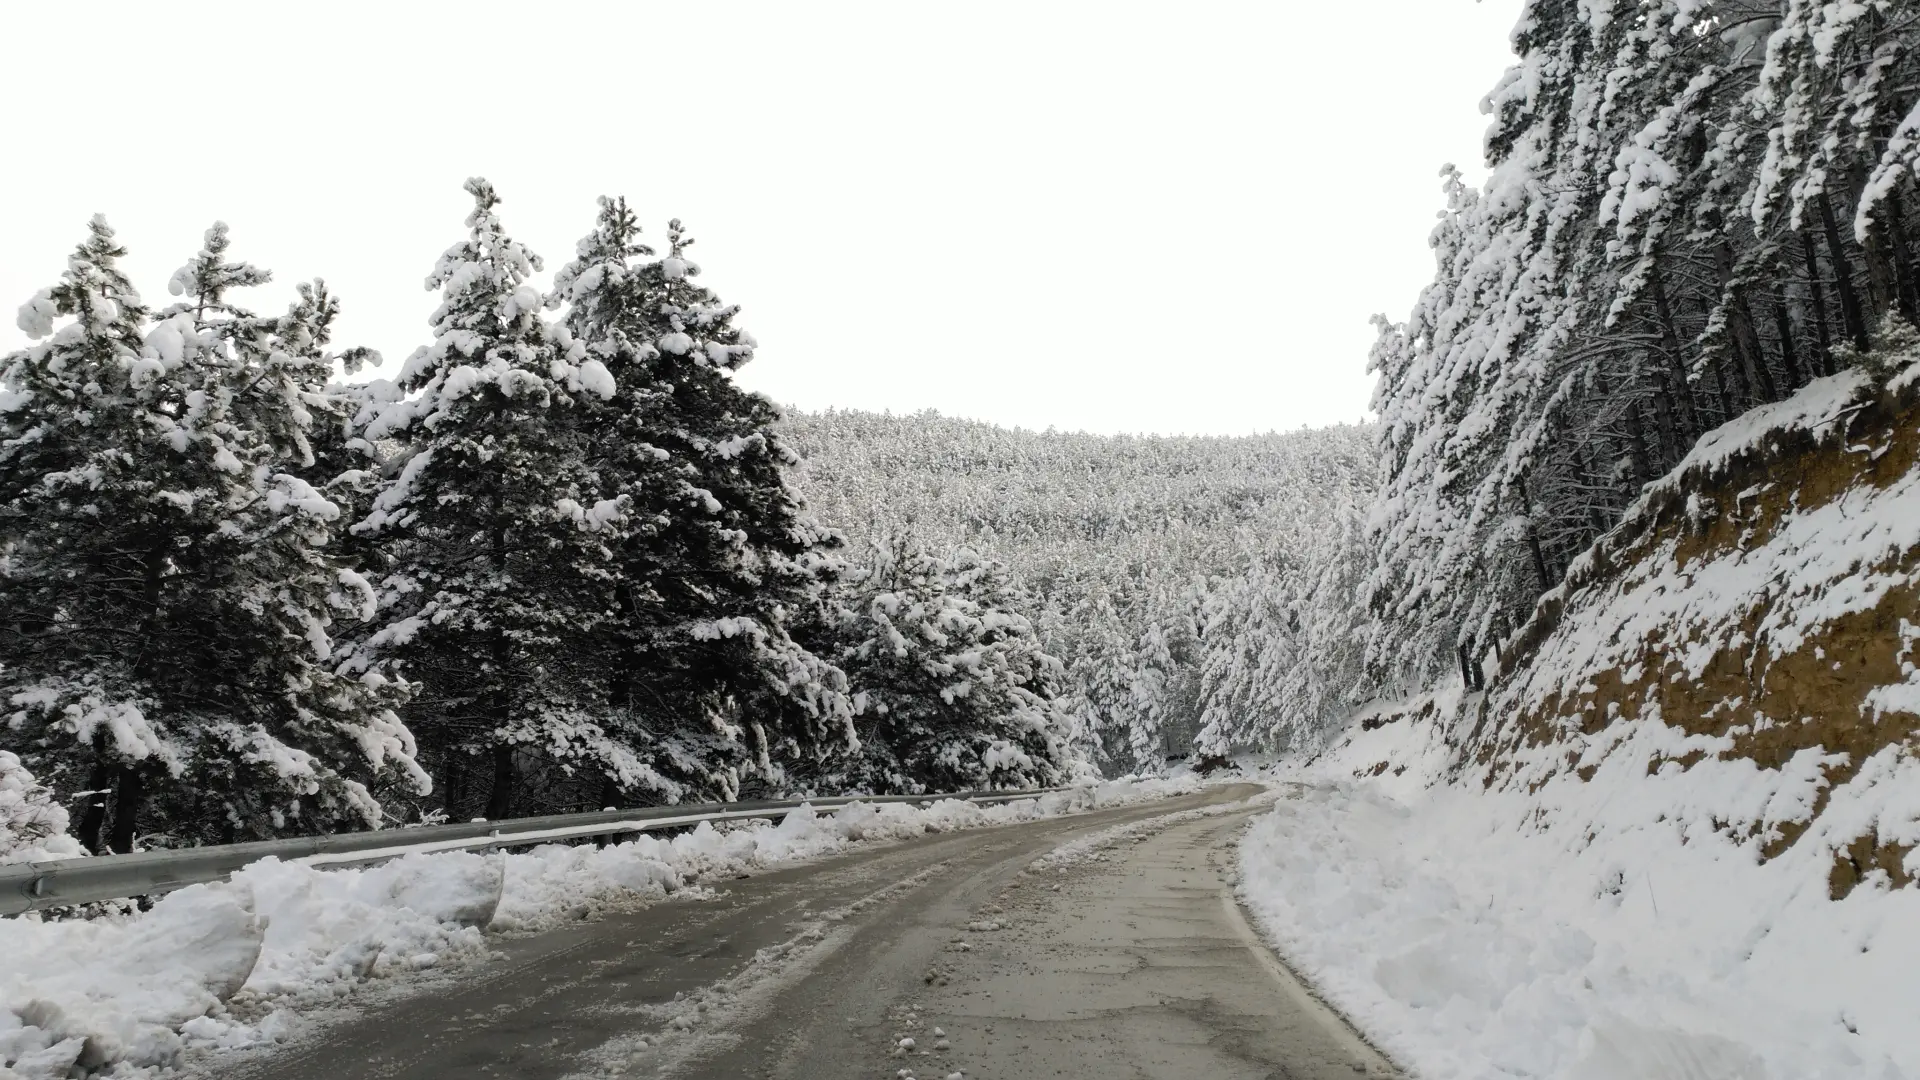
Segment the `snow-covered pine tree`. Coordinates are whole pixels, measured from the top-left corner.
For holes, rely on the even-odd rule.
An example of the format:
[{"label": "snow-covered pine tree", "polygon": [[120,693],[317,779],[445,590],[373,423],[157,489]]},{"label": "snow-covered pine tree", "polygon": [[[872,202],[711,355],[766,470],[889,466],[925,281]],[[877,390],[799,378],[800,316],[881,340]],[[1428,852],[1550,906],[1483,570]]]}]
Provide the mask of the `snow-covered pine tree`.
[{"label": "snow-covered pine tree", "polygon": [[1285,695],[1281,685],[1304,663],[1301,635],[1301,594],[1297,553],[1289,550],[1269,551],[1244,574],[1221,584],[1210,598],[1207,627],[1210,640],[1202,673],[1207,689],[1200,744],[1209,752],[1261,745],[1266,734],[1279,726]]},{"label": "snow-covered pine tree", "polygon": [[[140,500],[124,483],[101,484],[127,469],[120,448],[143,442],[142,421],[157,405],[132,382],[136,364],[148,383],[152,373],[141,342],[147,310],[117,262],[125,254],[103,217],[94,217],[60,284],[42,291],[20,308],[18,326],[39,344],[7,357],[0,410],[6,425],[0,451],[0,524],[5,530],[6,589],[0,591],[6,647],[0,669],[10,740],[29,756],[41,778],[85,799],[79,834],[89,850],[103,849],[110,794],[117,779],[130,786],[150,762],[176,775],[184,768],[184,751],[163,718],[150,719],[128,659],[141,651],[121,613],[139,619],[148,581],[157,593],[159,572],[144,573],[145,552],[135,552],[119,566],[100,565],[119,553],[85,550],[98,535],[90,518],[106,518],[101,491],[116,504]],[[67,580],[74,564],[105,580],[96,590]],[[115,577],[141,584],[136,590],[105,587]],[[55,333],[56,321],[65,315],[75,319]],[[93,610],[117,601],[123,612]],[[132,815],[124,839],[131,844]]]},{"label": "snow-covered pine tree", "polygon": [[851,764],[836,763],[822,778],[826,785],[875,792],[918,792],[1041,786],[1059,781],[1069,771],[1065,742],[1072,726],[1059,700],[1065,671],[1059,661],[1045,653],[1025,616],[1017,614],[1004,569],[967,551],[949,559],[934,557],[910,542],[897,540],[875,547],[871,561],[845,583],[845,605],[828,634],[838,647],[834,655],[853,683],[862,748]]},{"label": "snow-covered pine tree", "polygon": [[[345,672],[346,651],[334,641],[334,623],[365,624],[377,615],[373,587],[335,544],[348,522],[341,497],[357,495],[358,485],[329,471],[313,450],[334,438],[345,405],[327,389],[337,364],[352,369],[367,357],[367,349],[327,350],[339,305],[320,280],[296,285],[296,298],[280,316],[257,316],[228,302],[228,289],[265,283],[270,275],[248,264],[226,262],[227,227],[218,222],[207,232],[205,248],[175,274],[168,289],[182,300],[159,313],[195,344],[201,384],[187,395],[188,415],[204,407],[207,428],[223,436],[244,465],[245,482],[228,498],[236,520],[221,525],[202,560],[231,588],[219,636],[203,650],[231,682],[226,754],[205,755],[190,778],[196,793],[180,813],[215,795],[224,800],[223,835],[268,835],[300,816],[301,802],[276,803],[287,788],[334,802],[323,815],[307,814],[302,829],[381,823],[380,795],[424,796],[432,784],[416,760],[417,746],[396,712],[409,696],[405,683],[376,672]],[[268,732],[288,749],[264,783],[259,762],[244,760],[262,744],[258,731]],[[308,775],[301,755],[311,758],[334,777]]]},{"label": "snow-covered pine tree", "polygon": [[1578,378],[1557,366],[1554,349],[1579,317],[1586,279],[1578,260],[1600,193],[1595,173],[1607,163],[1602,149],[1565,133],[1589,131],[1600,102],[1568,73],[1581,70],[1582,42],[1567,27],[1584,25],[1572,0],[1534,0],[1514,32],[1521,59],[1487,100],[1495,119],[1487,140],[1491,173],[1486,196],[1470,191],[1451,168],[1444,170],[1449,209],[1433,235],[1438,270],[1406,327],[1385,327],[1374,366],[1392,374],[1375,396],[1389,470],[1375,523],[1378,560],[1370,592],[1383,614],[1373,651],[1378,668],[1394,682],[1416,688],[1449,669],[1461,648],[1473,653],[1519,617],[1547,585],[1532,579],[1519,542],[1533,520],[1540,456],[1559,447],[1542,418],[1563,418]]},{"label": "snow-covered pine tree", "polygon": [[1321,522],[1264,551],[1245,574],[1218,582],[1209,599],[1203,634],[1205,646],[1202,674],[1200,730],[1195,746],[1202,754],[1223,754],[1246,748],[1296,752],[1313,749],[1375,691],[1364,665],[1370,619],[1361,585],[1370,557],[1359,507],[1350,503],[1343,517]]},{"label": "snow-covered pine tree", "polygon": [[450,813],[504,817],[531,809],[576,809],[577,796],[551,797],[542,787],[578,774],[613,776],[622,785],[641,785],[651,768],[602,723],[611,672],[595,662],[615,614],[613,549],[633,508],[628,500],[601,491],[572,425],[571,410],[583,399],[607,399],[615,387],[604,366],[567,347],[566,334],[541,318],[543,298],[528,281],[539,259],[505,232],[496,210],[500,198],[488,182],[472,178],[468,237],[442,255],[426,284],[443,298],[431,319],[435,338],[403,363],[397,394],[368,393],[371,417],[360,438],[400,444],[383,487],[353,532],[380,545],[379,588],[382,626],[358,645],[355,670],[394,670],[420,687],[408,714],[442,786],[441,802]]},{"label": "snow-covered pine tree", "polygon": [[575,411],[573,422],[594,475],[632,508],[611,551],[609,577],[618,614],[603,634],[607,700],[628,743],[654,771],[649,784],[621,783],[626,798],[654,799],[686,790],[732,798],[745,780],[773,783],[785,762],[809,771],[850,749],[854,739],[844,675],[794,639],[795,627],[818,620],[839,540],[807,519],[782,470],[795,460],[772,428],[779,413],[769,400],[739,388],[732,375],[753,356],[754,341],[732,323],[737,312],[700,284],[679,221],[668,226],[668,255],[653,259],[624,200],[603,199],[594,231],[580,242],[577,259],[557,274],[553,303],[567,303],[566,342],[581,363],[597,362],[613,373],[614,392]]},{"label": "snow-covered pine tree", "polygon": [[1190,753],[1203,711],[1202,684],[1204,649],[1201,620],[1208,593],[1207,582],[1169,574],[1156,583],[1148,601],[1155,614],[1141,638],[1137,655],[1154,678],[1157,690],[1158,733],[1151,741],[1136,734],[1131,742],[1142,767],[1158,770],[1168,759],[1183,757]]},{"label": "snow-covered pine tree", "polygon": [[79,836],[91,849],[130,850],[142,825],[186,841],[380,822],[382,809],[367,786],[395,773],[421,785],[410,737],[393,712],[397,686],[335,674],[331,608],[362,608],[367,589],[324,553],[336,508],[289,469],[280,448],[296,443],[305,416],[280,387],[254,397],[279,353],[314,334],[300,318],[259,319],[227,303],[227,289],[266,281],[264,271],[224,261],[225,228],[208,233],[208,247],[174,279],[192,298],[143,331],[147,312],[115,263],[124,252],[98,217],[59,286],[43,292],[22,309],[21,327],[44,341],[6,359],[5,441],[0,443],[6,585],[0,592],[0,698],[9,703],[9,733],[41,778],[87,794]]},{"label": "snow-covered pine tree", "polygon": [[[1088,758],[1118,773],[1156,764],[1161,748],[1161,673],[1145,664],[1137,654],[1135,628],[1115,609],[1111,592],[1095,586],[1073,612],[1078,631],[1074,660],[1067,669],[1070,694],[1066,707],[1076,718],[1075,728],[1085,742]],[[1136,746],[1150,746],[1154,756],[1143,761],[1136,753]]]},{"label": "snow-covered pine tree", "polygon": [[1205,590],[1203,583],[1182,581],[1175,570],[1149,582],[1085,583],[1090,601],[1083,609],[1086,625],[1080,653],[1072,670],[1079,678],[1073,700],[1099,738],[1103,763],[1122,771],[1154,771],[1187,753],[1202,707],[1199,698],[1202,655],[1198,619]]}]

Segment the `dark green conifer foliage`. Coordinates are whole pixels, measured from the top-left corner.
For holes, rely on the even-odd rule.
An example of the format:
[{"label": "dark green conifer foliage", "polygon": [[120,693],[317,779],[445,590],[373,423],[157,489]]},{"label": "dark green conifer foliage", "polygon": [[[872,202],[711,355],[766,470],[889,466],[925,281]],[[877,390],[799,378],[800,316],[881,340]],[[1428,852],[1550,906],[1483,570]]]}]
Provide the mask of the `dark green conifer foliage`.
[{"label": "dark green conifer foliage", "polygon": [[334,672],[333,612],[362,610],[371,593],[325,552],[338,509],[292,471],[285,453],[303,440],[302,380],[284,362],[325,335],[298,307],[283,319],[261,318],[228,303],[228,289],[265,283],[265,271],[225,260],[225,227],[209,230],[206,248],[175,277],[176,289],[191,297],[146,328],[147,311],[115,263],[124,252],[98,217],[60,284],[28,302],[20,323],[42,343],[7,357],[0,462],[6,581],[0,595],[0,699],[10,703],[7,727],[36,773],[87,795],[78,830],[88,847],[127,851],[140,830],[188,841],[377,823],[382,813],[368,785],[393,775],[422,788],[410,737],[393,712],[401,688],[381,678],[348,678]]},{"label": "dark green conifer foliage", "polygon": [[580,398],[612,393],[604,368],[573,364],[564,342],[541,317],[542,298],[528,281],[539,259],[506,234],[495,211],[500,198],[485,180],[465,185],[474,200],[467,238],[443,254],[426,285],[443,295],[432,320],[436,338],[404,363],[397,384],[409,396],[381,406],[360,437],[398,442],[402,452],[356,533],[383,546],[382,628],[362,642],[357,667],[393,667],[421,688],[409,715],[445,788],[441,802],[449,812],[503,817],[544,806],[544,786],[585,769],[636,781],[646,769],[603,725],[607,673],[590,662],[614,610],[603,568],[611,557],[606,539],[629,510],[625,500],[599,498],[567,417]]},{"label": "dark green conifer foliage", "polygon": [[594,474],[631,506],[608,573],[618,614],[606,638],[607,702],[620,717],[632,746],[658,773],[654,794],[685,789],[726,797],[748,785],[778,780],[782,762],[813,762],[841,753],[851,742],[850,710],[842,674],[793,640],[794,625],[816,613],[832,574],[834,537],[808,520],[781,470],[794,459],[772,429],[779,412],[769,400],[739,388],[731,374],[753,357],[754,341],[733,323],[737,312],[700,284],[679,221],[669,224],[667,256],[653,259],[624,200],[603,200],[595,231],[580,243],[577,260],[557,274],[554,303],[567,302],[570,344],[611,371],[614,393],[579,410],[575,422]]},{"label": "dark green conifer foliage", "polygon": [[912,542],[897,538],[876,546],[870,564],[851,575],[843,594],[844,604],[823,635],[852,683],[862,752],[823,771],[821,787],[878,792],[918,792],[1045,786],[1065,780],[1067,752],[1062,739],[1070,726],[1059,705],[1066,677],[1062,663],[1045,652],[1030,622],[1019,613],[1004,568],[964,550],[950,560],[933,556]]}]

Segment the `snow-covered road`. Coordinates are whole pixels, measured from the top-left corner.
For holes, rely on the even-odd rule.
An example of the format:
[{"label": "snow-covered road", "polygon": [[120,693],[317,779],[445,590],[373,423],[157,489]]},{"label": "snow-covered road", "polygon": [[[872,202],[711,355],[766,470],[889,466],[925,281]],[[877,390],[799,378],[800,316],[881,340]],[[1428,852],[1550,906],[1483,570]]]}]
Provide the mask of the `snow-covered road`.
[{"label": "snow-covered road", "polygon": [[292,1047],[201,1059],[200,1066],[221,1078],[621,1077],[626,1076],[849,1078],[979,1076],[1326,1077],[1388,1074],[1385,1065],[1291,982],[1253,938],[1230,899],[1234,844],[1258,788],[1242,785],[1156,803],[884,845],[725,883],[707,900],[679,900],[498,944],[492,963],[463,970],[436,988],[370,1003]]}]

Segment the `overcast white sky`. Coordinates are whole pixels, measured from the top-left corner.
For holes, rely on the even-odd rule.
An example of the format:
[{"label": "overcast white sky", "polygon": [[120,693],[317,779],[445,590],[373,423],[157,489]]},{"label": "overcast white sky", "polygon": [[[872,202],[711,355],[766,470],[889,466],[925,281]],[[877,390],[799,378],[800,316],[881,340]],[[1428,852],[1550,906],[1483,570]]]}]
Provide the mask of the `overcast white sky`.
[{"label": "overcast white sky", "polygon": [[596,194],[627,194],[658,239],[669,216],[686,220],[707,276],[762,344],[742,381],[792,405],[939,411],[1031,427],[1234,434],[1361,419],[1367,408],[1371,312],[1403,318],[1432,267],[1425,241],[1439,203],[1437,167],[1451,159],[1479,176],[1480,99],[1504,67],[1520,0],[1017,3],[344,3],[9,5],[0,90],[14,122],[0,202],[0,349],[22,344],[11,309],[57,278],[89,215],[104,211],[132,251],[127,265],[150,300],[216,218],[232,225],[236,254],[276,271],[277,283],[246,298],[256,309],[280,308],[294,280],[323,275],[347,305],[338,344],[371,344],[393,365],[425,340],[433,298],[421,285],[436,255],[461,236],[469,174],[495,181],[509,228],[557,267],[590,225]]}]

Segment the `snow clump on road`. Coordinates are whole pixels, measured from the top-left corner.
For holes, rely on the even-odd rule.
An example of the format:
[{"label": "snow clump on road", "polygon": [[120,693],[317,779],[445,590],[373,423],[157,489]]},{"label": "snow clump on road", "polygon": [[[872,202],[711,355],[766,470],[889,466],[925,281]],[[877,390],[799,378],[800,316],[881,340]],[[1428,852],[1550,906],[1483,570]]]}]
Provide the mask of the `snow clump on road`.
[{"label": "snow clump on road", "polygon": [[1135,842],[1172,826],[1200,819],[1242,811],[1252,806],[1271,802],[1276,796],[1271,792],[1263,792],[1243,801],[1196,808],[1123,824],[1075,838],[1053,849],[1032,862],[1028,869],[1035,871],[1065,871],[1078,866],[1105,861],[1107,855],[1124,843]]}]

